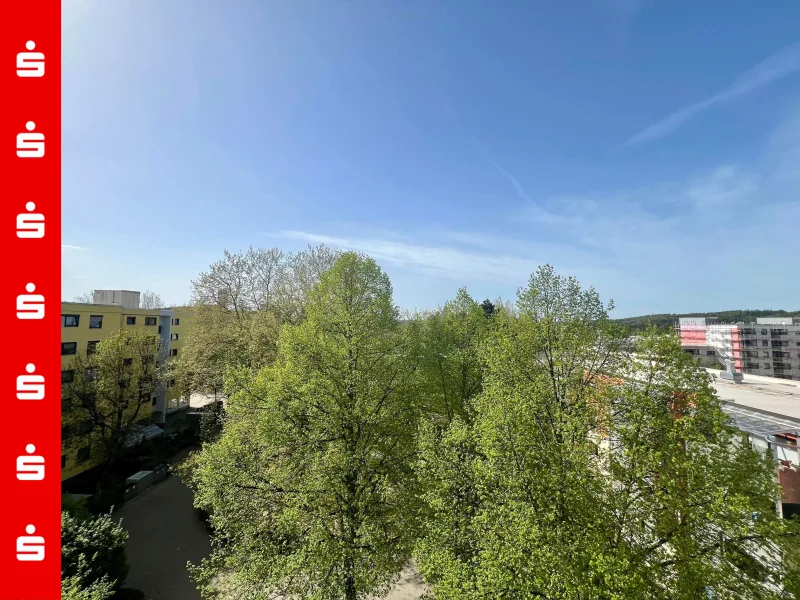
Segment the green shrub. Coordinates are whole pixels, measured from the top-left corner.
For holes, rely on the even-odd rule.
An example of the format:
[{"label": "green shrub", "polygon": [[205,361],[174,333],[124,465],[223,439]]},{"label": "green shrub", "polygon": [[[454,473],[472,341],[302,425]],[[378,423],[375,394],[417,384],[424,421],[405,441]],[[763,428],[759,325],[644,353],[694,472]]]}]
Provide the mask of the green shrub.
[{"label": "green shrub", "polygon": [[83,588],[87,588],[96,582],[102,582],[103,578],[115,589],[121,585],[126,577],[129,569],[125,552],[125,545],[128,535],[119,522],[112,519],[110,515],[103,515],[85,520],[77,518],[67,512],[62,512],[62,578],[78,577]]},{"label": "green shrub", "polygon": [[68,513],[79,521],[83,521],[92,518],[92,514],[87,504],[86,500],[73,498],[73,497],[66,494],[62,495],[62,511]]}]

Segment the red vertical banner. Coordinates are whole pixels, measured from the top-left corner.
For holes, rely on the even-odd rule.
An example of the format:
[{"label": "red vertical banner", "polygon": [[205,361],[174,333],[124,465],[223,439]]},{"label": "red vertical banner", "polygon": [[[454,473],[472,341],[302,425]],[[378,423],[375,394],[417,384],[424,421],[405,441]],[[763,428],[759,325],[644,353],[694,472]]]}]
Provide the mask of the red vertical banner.
[{"label": "red vertical banner", "polygon": [[0,4],[0,163],[2,194],[0,205],[0,236],[4,251],[4,282],[0,295],[0,316],[8,329],[2,371],[3,412],[6,425],[0,444],[0,600],[60,599],[60,453],[60,345],[61,121],[61,0],[17,0]]}]

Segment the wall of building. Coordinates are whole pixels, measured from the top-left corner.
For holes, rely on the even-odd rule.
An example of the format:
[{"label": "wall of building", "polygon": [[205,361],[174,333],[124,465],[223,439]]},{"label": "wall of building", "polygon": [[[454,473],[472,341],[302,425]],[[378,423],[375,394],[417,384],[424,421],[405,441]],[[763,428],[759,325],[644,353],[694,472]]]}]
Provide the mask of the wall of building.
[{"label": "wall of building", "polygon": [[681,318],[677,327],[683,349],[688,352],[697,356],[703,366],[712,367],[716,366],[703,359],[708,347],[716,349],[718,357],[732,359],[738,371],[749,374],[792,380],[800,380],[800,324],[796,318],[785,317],[769,318],[759,318],[757,323],[743,324],[723,324],[707,323],[705,318]]},{"label": "wall of building", "polygon": [[[179,353],[183,342],[181,334],[186,330],[186,323],[192,316],[189,308],[170,310],[127,308],[120,305],[86,304],[64,302],[62,306],[62,371],[69,371],[75,355],[65,353],[64,343],[74,343],[76,352],[85,356],[90,342],[100,342],[122,328],[137,328],[150,330],[162,339],[163,359],[169,360]],[[140,408],[139,419],[143,424],[152,422],[163,423],[165,415],[172,410],[181,410],[188,407],[188,399],[182,400],[178,398],[177,387],[167,382],[167,388]],[[97,465],[100,457],[90,456],[88,460],[78,461],[78,453],[81,448],[91,447],[90,439],[86,436],[86,445],[73,441],[67,449],[62,439],[62,482]],[[73,327],[74,321],[77,316],[77,325]]]},{"label": "wall of building", "polygon": [[800,380],[800,325],[783,325],[760,323],[742,325],[744,364],[744,373],[787,379]]}]

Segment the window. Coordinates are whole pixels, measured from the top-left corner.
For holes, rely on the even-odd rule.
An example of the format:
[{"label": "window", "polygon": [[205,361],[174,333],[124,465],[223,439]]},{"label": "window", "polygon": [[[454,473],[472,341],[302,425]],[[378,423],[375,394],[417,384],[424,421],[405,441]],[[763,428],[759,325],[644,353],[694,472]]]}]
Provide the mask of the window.
[{"label": "window", "polygon": [[768,358],[770,357],[770,352],[768,351],[763,351],[763,357]]},{"label": "window", "polygon": [[136,317],[134,316],[127,316],[126,319],[126,324],[129,325],[135,325],[136,323]]},{"label": "window", "polygon": [[72,408],[71,397],[64,395],[62,395],[61,404],[61,409],[62,413],[67,413],[71,412]]},{"label": "window", "polygon": [[761,335],[767,335],[767,329],[761,329]]},{"label": "window", "polygon": [[77,342],[61,342],[61,355],[75,355],[77,350]]},{"label": "window", "polygon": [[67,455],[61,455],[61,467],[63,470],[66,466],[67,459]]},{"label": "window", "polygon": [[155,406],[157,402],[157,399],[154,395],[152,398],[152,406]]},{"label": "window", "polygon": [[62,323],[62,327],[79,327],[79,315],[65,315],[61,314]]},{"label": "window", "polygon": [[97,374],[98,371],[96,367],[90,367],[85,369],[85,378],[87,382],[92,382],[96,380]]},{"label": "window", "polygon": [[716,352],[714,351],[716,350],[707,350],[706,352],[707,356],[714,356]]},{"label": "window", "polygon": [[96,398],[94,393],[90,393],[88,394],[84,394],[80,397],[81,405],[85,408],[89,409],[93,408],[95,404]]},{"label": "window", "polygon": [[178,354],[178,349],[171,349],[170,352],[170,356],[177,356]]},{"label": "window", "polygon": [[91,450],[89,446],[84,447],[79,449],[77,453],[76,460],[76,464],[80,464],[90,459],[91,454]]},{"label": "window", "polygon": [[103,316],[101,315],[91,315],[90,317],[89,328],[102,328]]},{"label": "window", "polygon": [[763,365],[764,369],[770,369],[771,367],[772,366],[768,363],[764,363]]},{"label": "window", "polygon": [[180,324],[180,319],[178,318],[173,318],[173,325],[177,325],[176,326]]},{"label": "window", "polygon": [[95,353],[96,352],[96,348],[99,341],[91,341],[87,342],[87,355],[91,355]]},{"label": "window", "polygon": [[767,346],[769,345],[769,341],[767,340],[762,340],[762,346]]},{"label": "window", "polygon": [[145,325],[148,326],[154,326],[158,323],[156,317],[145,317]]},{"label": "window", "polygon": [[168,387],[170,388],[174,387],[176,382],[174,381],[176,380],[173,379],[169,380]]},{"label": "window", "polygon": [[179,338],[179,334],[177,333],[173,333],[175,334],[171,334],[171,340],[173,341],[177,341]]},{"label": "window", "polygon": [[77,425],[74,435],[80,436],[87,434],[91,432],[93,428],[93,423],[92,419],[87,419]]},{"label": "window", "polygon": [[160,324],[158,327],[158,333],[161,334],[162,332],[162,327]]},{"label": "window", "polygon": [[61,370],[61,384],[71,383],[74,381],[74,370]]}]

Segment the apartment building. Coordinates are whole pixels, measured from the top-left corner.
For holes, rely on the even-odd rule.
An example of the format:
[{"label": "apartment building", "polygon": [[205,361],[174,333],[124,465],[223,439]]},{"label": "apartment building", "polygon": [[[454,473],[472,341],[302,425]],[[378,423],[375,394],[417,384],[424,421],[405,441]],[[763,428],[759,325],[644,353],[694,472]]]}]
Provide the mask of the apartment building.
[{"label": "apartment building", "polygon": [[800,380],[800,319],[788,317],[781,318],[758,318],[756,323],[742,325],[744,373],[793,380]]},{"label": "apartment building", "polygon": [[[187,308],[155,309],[140,309],[140,292],[121,290],[95,290],[93,304],[62,302],[61,324],[62,328],[61,352],[62,360],[62,382],[68,382],[74,374],[70,368],[75,355],[92,353],[99,342],[123,328],[144,328],[159,336],[162,350],[162,361],[177,357],[183,344],[182,336],[192,312]],[[169,415],[188,408],[188,398],[180,397],[174,381],[168,381],[165,387],[159,390],[145,403],[140,407],[139,422],[143,428],[150,424],[163,425]],[[74,427],[63,427],[62,432],[62,481],[75,476],[98,464],[98,458],[91,455],[92,450],[88,438],[85,445],[69,444],[78,448],[65,448],[64,441],[87,435]]]},{"label": "apartment building", "polygon": [[697,357],[701,365],[712,368],[729,359],[740,373],[794,380],[800,380],[800,317],[774,317],[758,318],[755,323],[722,324],[709,317],[680,318],[677,328],[684,351]]}]

